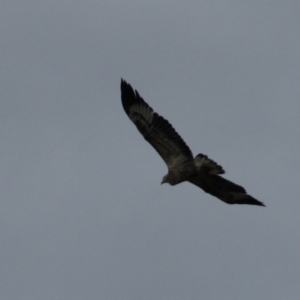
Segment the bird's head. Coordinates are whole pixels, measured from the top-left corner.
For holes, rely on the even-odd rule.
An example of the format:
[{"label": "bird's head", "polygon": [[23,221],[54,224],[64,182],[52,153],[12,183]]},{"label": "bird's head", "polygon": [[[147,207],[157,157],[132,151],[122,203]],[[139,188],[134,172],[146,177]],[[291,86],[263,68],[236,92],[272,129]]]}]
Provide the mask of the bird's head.
[{"label": "bird's head", "polygon": [[176,177],[173,175],[175,174],[169,173],[165,175],[162,180],[161,184],[168,183],[171,185],[174,185],[178,183],[176,180]]},{"label": "bird's head", "polygon": [[168,183],[168,175],[169,174],[165,175],[162,179],[161,185],[165,183]]}]

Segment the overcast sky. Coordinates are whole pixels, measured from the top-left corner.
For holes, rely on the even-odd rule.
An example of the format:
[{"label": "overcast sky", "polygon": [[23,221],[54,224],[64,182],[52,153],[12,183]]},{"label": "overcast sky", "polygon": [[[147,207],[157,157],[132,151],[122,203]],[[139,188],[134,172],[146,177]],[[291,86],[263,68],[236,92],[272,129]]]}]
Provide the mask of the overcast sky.
[{"label": "overcast sky", "polygon": [[[84,299],[181,300],[203,299],[211,300],[254,299],[291,300],[300,299],[300,185],[299,178],[300,158],[300,6],[299,1],[240,1],[236,0],[154,1],[2,0],[0,14],[0,138],[0,194],[0,295],[2,300],[80,300]],[[195,154],[204,153],[223,166],[226,171],[225,177],[244,186],[251,195],[265,203],[267,207],[228,205],[186,182],[173,187],[159,184],[167,171],[166,166],[154,149],[142,138],[123,110],[120,99],[120,77],[128,81],[156,111],[170,121]]]}]

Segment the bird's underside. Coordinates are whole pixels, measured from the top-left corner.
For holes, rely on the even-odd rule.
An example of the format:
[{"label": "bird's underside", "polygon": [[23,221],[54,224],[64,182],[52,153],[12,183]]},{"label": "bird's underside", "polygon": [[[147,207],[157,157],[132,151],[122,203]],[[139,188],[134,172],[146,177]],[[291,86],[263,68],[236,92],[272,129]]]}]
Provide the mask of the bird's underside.
[{"label": "bird's underside", "polygon": [[172,185],[187,181],[199,187],[210,194],[229,204],[247,204],[252,205],[265,206],[264,204],[246,193],[246,189],[220,176],[225,173],[223,168],[205,155],[199,153],[194,159],[191,151],[184,141],[169,122],[161,116],[154,112],[152,108],[146,103],[136,90],[134,90],[127,82],[121,79],[121,97],[124,110],[128,116],[143,136],[154,148],[166,163],[168,167],[169,172],[163,179],[162,183],[168,183]]}]

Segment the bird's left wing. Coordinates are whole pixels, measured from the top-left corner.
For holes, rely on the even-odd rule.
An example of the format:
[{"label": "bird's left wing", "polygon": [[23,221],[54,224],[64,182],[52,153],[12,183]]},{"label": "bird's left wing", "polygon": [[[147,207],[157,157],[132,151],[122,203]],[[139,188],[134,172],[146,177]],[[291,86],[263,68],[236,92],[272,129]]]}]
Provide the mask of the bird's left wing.
[{"label": "bird's left wing", "polygon": [[199,175],[192,178],[188,180],[190,182],[204,190],[205,192],[210,194],[229,204],[245,204],[252,205],[265,206],[264,204],[248,194],[244,188],[218,175],[205,173],[199,173]]}]

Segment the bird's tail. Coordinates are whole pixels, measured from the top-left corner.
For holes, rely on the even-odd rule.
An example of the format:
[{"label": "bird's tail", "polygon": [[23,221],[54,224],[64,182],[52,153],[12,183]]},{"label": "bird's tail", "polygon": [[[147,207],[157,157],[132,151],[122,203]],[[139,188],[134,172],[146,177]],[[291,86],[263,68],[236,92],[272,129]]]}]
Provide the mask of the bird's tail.
[{"label": "bird's tail", "polygon": [[203,173],[214,174],[216,175],[225,173],[224,169],[214,161],[209,158],[205,155],[203,154],[199,154],[195,157],[194,161],[197,168],[199,172]]}]

